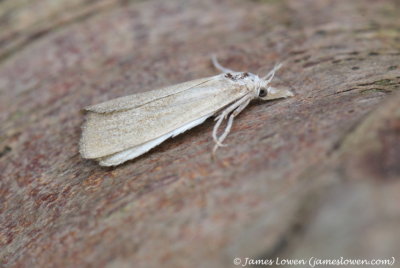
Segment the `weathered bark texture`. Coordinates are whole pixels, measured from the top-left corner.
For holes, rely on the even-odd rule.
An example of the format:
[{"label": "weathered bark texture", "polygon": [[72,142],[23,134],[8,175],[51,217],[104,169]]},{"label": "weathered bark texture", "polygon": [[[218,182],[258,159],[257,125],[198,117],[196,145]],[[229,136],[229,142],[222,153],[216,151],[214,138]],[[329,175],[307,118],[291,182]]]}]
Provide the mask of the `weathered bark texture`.
[{"label": "weathered bark texture", "polygon": [[[6,0],[0,3],[0,265],[7,267],[232,267],[234,257],[271,258],[338,258],[397,258],[398,266],[400,247],[400,4],[397,0],[308,1],[172,0],[164,1]],[[285,61],[273,84],[290,87],[295,93],[294,98],[266,103],[255,103],[237,118],[227,143],[231,146],[219,149],[216,162],[211,160],[212,138],[212,120],[160,146],[143,156],[116,168],[102,168],[92,161],[83,160],[77,151],[83,119],[82,107],[109,99],[215,74],[208,58],[215,52],[223,64],[233,69],[264,73],[277,62]]]}]

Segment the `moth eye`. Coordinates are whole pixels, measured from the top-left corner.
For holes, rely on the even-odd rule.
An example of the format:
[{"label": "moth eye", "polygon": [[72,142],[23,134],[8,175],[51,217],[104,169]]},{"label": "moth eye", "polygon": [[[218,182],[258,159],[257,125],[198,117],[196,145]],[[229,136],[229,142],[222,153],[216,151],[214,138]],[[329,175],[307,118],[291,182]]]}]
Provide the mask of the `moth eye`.
[{"label": "moth eye", "polygon": [[263,97],[267,96],[267,90],[265,89],[260,89],[259,93],[259,97]]}]

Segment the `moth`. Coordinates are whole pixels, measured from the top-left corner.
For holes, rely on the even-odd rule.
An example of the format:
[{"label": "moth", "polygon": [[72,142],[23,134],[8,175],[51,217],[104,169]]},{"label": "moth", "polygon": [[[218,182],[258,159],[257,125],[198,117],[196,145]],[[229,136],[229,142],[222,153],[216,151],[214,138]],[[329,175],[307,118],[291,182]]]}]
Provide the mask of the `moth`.
[{"label": "moth", "polygon": [[[292,91],[285,89],[277,89],[269,85],[280,65],[275,66],[266,76],[262,77],[249,72],[239,72],[231,70],[220,65],[214,55],[211,60],[216,68],[223,73],[213,76],[194,80],[159,89],[118,98],[85,108],[87,113],[86,120],[82,128],[82,134],[80,142],[80,153],[83,158],[97,160],[101,166],[115,166],[140,156],[169,138],[174,137],[202,123],[208,118],[214,116],[216,123],[212,132],[212,136],[215,142],[213,153],[218,147],[225,146],[223,142],[230,131],[235,117],[254,99],[269,100],[293,96]],[[228,121],[222,134],[218,135],[218,130],[224,120]]]}]

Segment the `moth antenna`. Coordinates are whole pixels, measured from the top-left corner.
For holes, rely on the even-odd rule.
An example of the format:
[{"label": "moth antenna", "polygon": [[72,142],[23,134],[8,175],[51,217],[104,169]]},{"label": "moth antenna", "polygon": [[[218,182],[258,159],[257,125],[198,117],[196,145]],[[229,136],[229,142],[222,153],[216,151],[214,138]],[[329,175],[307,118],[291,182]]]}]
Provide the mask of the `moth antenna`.
[{"label": "moth antenna", "polygon": [[211,57],[211,61],[212,61],[214,67],[220,71],[224,73],[228,73],[232,72],[234,73],[236,72],[228,68],[223,67],[218,61],[217,58],[215,54],[214,53]]},{"label": "moth antenna", "polygon": [[279,70],[282,66],[282,64],[280,63],[276,65],[275,65],[273,69],[265,76],[262,79],[266,81],[268,83],[272,80],[275,74],[275,72]]}]

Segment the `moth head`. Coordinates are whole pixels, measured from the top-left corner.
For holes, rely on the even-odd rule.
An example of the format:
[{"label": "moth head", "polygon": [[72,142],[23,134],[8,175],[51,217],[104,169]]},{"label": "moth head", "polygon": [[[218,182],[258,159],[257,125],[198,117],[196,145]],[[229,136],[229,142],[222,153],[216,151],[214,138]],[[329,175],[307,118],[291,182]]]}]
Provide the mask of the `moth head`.
[{"label": "moth head", "polygon": [[282,64],[277,64],[266,76],[262,77],[258,88],[257,95],[258,98],[264,100],[270,100],[290,97],[295,95],[289,89],[285,88],[276,88],[269,86],[269,84],[272,80],[274,78],[275,72],[279,70],[281,68]]},{"label": "moth head", "polygon": [[290,97],[295,95],[289,89],[283,88],[276,88],[268,86],[266,87],[260,87],[258,93],[258,98],[262,100],[270,100]]}]

